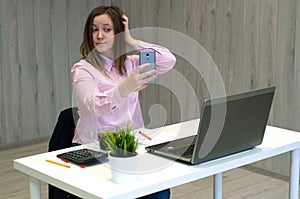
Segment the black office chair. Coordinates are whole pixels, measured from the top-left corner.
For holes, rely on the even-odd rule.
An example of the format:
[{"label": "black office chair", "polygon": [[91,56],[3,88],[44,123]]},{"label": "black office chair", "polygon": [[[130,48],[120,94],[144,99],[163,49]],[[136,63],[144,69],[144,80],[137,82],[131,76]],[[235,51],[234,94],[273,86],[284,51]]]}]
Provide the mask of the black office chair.
[{"label": "black office chair", "polygon": [[69,147],[71,147],[72,143],[72,140],[74,136],[75,127],[79,117],[78,112],[77,114],[78,108],[76,107],[72,107],[74,108],[68,108],[60,112],[57,122],[49,142],[49,146],[48,151],[52,151],[62,149]]},{"label": "black office chair", "polygon": [[[72,140],[74,136],[75,127],[77,123],[79,117],[78,112],[77,113],[78,109],[77,107],[71,107],[73,108],[68,108],[60,112],[57,123],[56,124],[53,132],[50,139],[48,149],[49,152],[70,147],[72,146]],[[48,187],[48,198],[51,199],[79,199],[79,197],[73,195],[60,189],[49,184]]]}]

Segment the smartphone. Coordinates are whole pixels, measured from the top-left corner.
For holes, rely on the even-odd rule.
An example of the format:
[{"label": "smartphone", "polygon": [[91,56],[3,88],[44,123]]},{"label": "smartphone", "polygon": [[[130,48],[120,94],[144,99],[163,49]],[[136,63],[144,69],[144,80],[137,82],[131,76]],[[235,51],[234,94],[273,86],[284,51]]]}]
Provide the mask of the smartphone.
[{"label": "smartphone", "polygon": [[[149,66],[141,71],[141,73],[147,72],[147,71],[155,69],[156,63],[155,50],[149,49],[145,49],[147,50],[143,50],[139,52],[139,61],[141,66],[141,64],[150,63],[150,66]],[[153,80],[149,82],[146,84],[151,84],[155,83],[155,80]]]}]

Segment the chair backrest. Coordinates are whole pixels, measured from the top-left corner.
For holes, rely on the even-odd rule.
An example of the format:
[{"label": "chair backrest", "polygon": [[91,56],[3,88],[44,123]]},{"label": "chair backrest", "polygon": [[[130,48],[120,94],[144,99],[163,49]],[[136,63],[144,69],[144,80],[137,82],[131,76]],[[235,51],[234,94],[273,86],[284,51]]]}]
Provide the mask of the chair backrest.
[{"label": "chair backrest", "polygon": [[79,116],[77,110],[78,112],[78,107],[70,107],[60,112],[58,119],[53,132],[50,139],[48,151],[52,151],[62,149],[69,147],[71,147],[75,129]]}]

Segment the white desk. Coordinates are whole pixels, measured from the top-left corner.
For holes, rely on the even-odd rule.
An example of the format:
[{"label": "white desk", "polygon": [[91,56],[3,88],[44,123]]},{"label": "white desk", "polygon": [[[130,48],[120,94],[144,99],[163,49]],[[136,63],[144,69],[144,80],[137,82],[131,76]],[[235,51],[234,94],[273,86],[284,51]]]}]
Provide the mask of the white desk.
[{"label": "white desk", "polygon": [[[300,155],[300,133],[274,127],[268,126],[266,132],[263,143],[257,147],[253,149],[208,162],[199,165],[191,166],[169,160],[140,151],[139,156],[142,162],[146,163],[151,166],[143,172],[138,173],[136,182],[126,185],[119,185],[111,182],[110,169],[105,162],[104,164],[93,166],[83,169],[75,165],[71,165],[71,168],[67,168],[45,162],[45,159],[60,160],[56,158],[56,154],[71,150],[67,149],[32,156],[14,160],[14,168],[30,176],[30,190],[31,198],[40,198],[40,180],[63,189],[74,194],[84,198],[134,198],[138,197],[183,184],[209,176],[214,175],[214,198],[218,199],[222,198],[222,172],[258,161],[284,153],[292,151],[291,162],[290,199],[294,199],[298,198],[298,191]],[[187,132],[196,132],[199,119],[190,121],[164,127],[163,131],[167,131],[170,133],[176,133],[180,129]],[[155,171],[155,164],[158,164]]]}]

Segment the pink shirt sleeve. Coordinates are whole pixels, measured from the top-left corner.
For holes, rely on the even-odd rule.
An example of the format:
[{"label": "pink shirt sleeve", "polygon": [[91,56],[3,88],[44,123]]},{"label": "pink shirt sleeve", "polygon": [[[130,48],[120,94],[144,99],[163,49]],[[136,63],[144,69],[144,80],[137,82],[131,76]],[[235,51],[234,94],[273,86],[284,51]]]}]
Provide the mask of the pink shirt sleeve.
[{"label": "pink shirt sleeve", "polygon": [[109,113],[125,100],[120,94],[117,86],[109,86],[107,90],[100,91],[99,87],[99,83],[104,82],[104,86],[106,80],[100,72],[93,68],[90,64],[85,61],[81,61],[74,65],[72,69],[73,86],[76,96],[77,103],[85,105],[85,106],[89,112],[93,112],[97,115],[103,115]]}]

